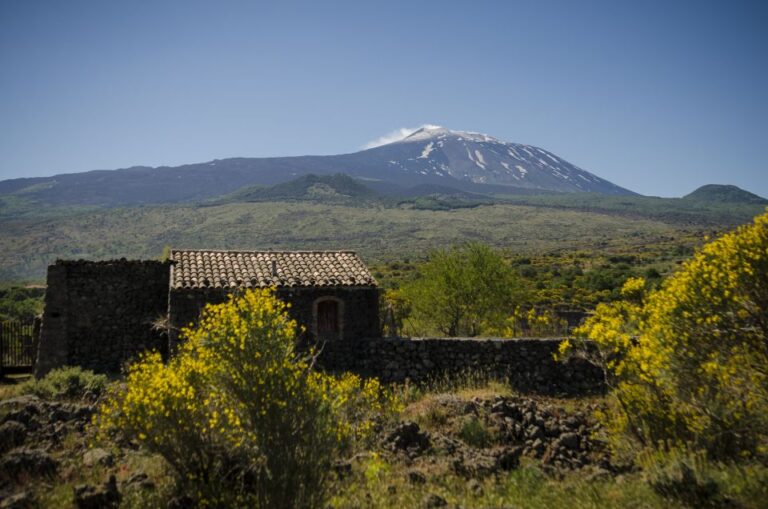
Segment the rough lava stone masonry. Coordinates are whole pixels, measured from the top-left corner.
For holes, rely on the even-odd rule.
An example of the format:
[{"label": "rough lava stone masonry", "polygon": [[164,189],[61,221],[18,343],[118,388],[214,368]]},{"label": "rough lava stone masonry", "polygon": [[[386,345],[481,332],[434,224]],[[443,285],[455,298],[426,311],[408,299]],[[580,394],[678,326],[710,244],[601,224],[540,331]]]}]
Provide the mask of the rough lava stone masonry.
[{"label": "rough lava stone masonry", "polygon": [[[603,390],[603,373],[598,367],[576,358],[562,364],[553,358],[561,339],[381,338],[378,311],[378,288],[360,259],[352,252],[253,252],[173,251],[169,262],[116,260],[100,262],[84,261],[58,261],[49,267],[36,376],[42,376],[58,366],[77,365],[103,373],[119,372],[125,363],[142,352],[154,349],[167,356],[173,350],[180,328],[196,321],[204,304],[224,301],[229,294],[250,287],[276,286],[277,295],[292,304],[290,313],[305,329],[301,343],[319,346],[318,366],[329,371],[353,371],[365,376],[376,376],[387,382],[416,381],[473,370],[508,380],[521,391],[551,394],[581,394]],[[156,325],[160,323],[170,325],[170,330]]]}]

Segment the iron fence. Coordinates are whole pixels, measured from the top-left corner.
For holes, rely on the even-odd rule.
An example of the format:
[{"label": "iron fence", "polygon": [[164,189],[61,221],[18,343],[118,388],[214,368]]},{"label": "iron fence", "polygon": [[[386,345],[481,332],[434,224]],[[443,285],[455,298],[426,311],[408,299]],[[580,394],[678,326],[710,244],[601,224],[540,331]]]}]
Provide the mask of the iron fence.
[{"label": "iron fence", "polygon": [[5,373],[32,370],[36,361],[37,347],[36,328],[33,323],[26,323],[14,321],[4,321],[0,323],[0,375]]}]

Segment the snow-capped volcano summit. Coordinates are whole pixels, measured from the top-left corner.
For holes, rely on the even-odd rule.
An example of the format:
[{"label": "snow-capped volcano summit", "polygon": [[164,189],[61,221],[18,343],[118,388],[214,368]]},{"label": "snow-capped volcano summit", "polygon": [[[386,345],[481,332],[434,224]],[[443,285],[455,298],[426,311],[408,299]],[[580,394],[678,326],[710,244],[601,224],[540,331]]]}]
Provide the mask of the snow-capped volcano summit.
[{"label": "snow-capped volcano summit", "polygon": [[506,142],[482,133],[458,131],[432,125],[426,125],[412,132],[406,130],[399,139],[370,149],[339,155],[257,158],[230,158],[173,167],[133,167],[110,171],[99,171],[0,181],[0,196],[17,193],[43,204],[68,205],[105,205],[110,206],[202,200],[233,192],[245,186],[280,184],[308,174],[324,175],[342,173],[359,179],[382,192],[389,190],[395,194],[412,190],[446,188],[483,194],[508,194],[545,192],[589,192],[624,195],[633,193],[580,168],[545,150],[533,146]]},{"label": "snow-capped volcano summit", "polygon": [[481,133],[465,131],[454,131],[440,126],[432,125],[425,125],[420,128],[398,142],[409,142],[432,139],[433,138],[440,140],[444,139],[450,136],[460,137],[466,140],[481,142],[494,142],[503,143],[496,138]]},{"label": "snow-capped volcano summit", "polygon": [[393,174],[401,172],[415,176],[448,178],[480,184],[508,185],[520,188],[567,192],[596,192],[606,194],[634,194],[562,159],[550,152],[534,146],[507,142],[482,133],[452,130],[434,125],[425,125],[402,139],[360,153],[386,164]]}]

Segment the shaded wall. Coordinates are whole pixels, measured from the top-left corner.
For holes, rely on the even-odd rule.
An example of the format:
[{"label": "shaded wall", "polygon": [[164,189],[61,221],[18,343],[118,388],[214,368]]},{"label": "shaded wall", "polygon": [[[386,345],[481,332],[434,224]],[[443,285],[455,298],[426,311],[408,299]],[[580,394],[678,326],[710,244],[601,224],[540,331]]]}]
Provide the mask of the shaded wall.
[{"label": "shaded wall", "polygon": [[[380,336],[378,297],[378,289],[374,287],[338,288],[309,287],[311,288],[278,288],[277,293],[278,298],[292,305],[288,312],[295,321],[306,329],[305,339],[314,337],[315,318],[314,313],[315,304],[319,299],[330,298],[338,299],[341,304],[341,335],[343,341],[356,341],[363,338],[375,338]],[[226,301],[229,291],[222,289],[171,289],[169,303],[170,343],[173,350],[178,342],[180,329],[198,321],[202,308],[208,303],[220,303]]]},{"label": "shaded wall", "polygon": [[397,338],[382,338],[339,342],[324,342],[318,361],[320,366],[331,372],[352,371],[365,376],[375,376],[386,382],[421,381],[446,375],[474,372],[486,373],[496,378],[508,380],[512,386],[521,391],[545,394],[583,394],[603,391],[603,370],[582,359],[572,359],[566,362],[556,362],[553,357],[563,339],[486,339],[432,338],[409,339]]},{"label": "shaded wall", "polygon": [[59,261],[48,267],[47,286],[36,369],[36,376],[41,376],[53,369],[66,365],[77,365],[100,373],[119,372],[124,362],[141,352],[155,349],[167,355],[167,336],[153,328],[153,322],[166,316],[168,304],[169,263],[153,261],[128,261],[123,259],[102,262],[82,261]]}]

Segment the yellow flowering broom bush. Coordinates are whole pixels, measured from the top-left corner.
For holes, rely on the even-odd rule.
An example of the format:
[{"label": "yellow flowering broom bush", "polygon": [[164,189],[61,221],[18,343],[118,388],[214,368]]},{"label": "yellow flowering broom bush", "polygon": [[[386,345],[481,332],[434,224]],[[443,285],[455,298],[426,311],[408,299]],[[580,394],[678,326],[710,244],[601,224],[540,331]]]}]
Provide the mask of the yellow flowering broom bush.
[{"label": "yellow flowering broom bush", "polygon": [[[629,279],[623,289],[624,301],[598,306],[595,315],[587,320],[579,332],[598,346],[598,356],[604,361],[615,402],[603,419],[616,438],[631,436],[646,446],[691,446],[719,459],[768,458],[768,241],[768,217],[767,213],[756,218],[754,222],[705,245],[655,292],[645,295],[642,279]],[[567,351],[571,344],[565,343],[562,350]]]},{"label": "yellow flowering broom bush", "polygon": [[183,331],[184,341],[177,355],[164,365],[158,353],[148,354],[129,367],[125,385],[111,394],[97,417],[98,428],[107,435],[118,431],[164,457],[178,476],[180,488],[197,499],[202,506],[320,507],[327,498],[325,484],[331,462],[356,440],[365,438],[372,429],[375,416],[396,408],[396,401],[373,380],[362,381],[357,375],[347,374],[337,378],[312,369],[312,357],[295,352],[296,324],[287,314],[287,305],[276,298],[272,290],[253,290],[219,305],[207,305],[197,327]]}]

